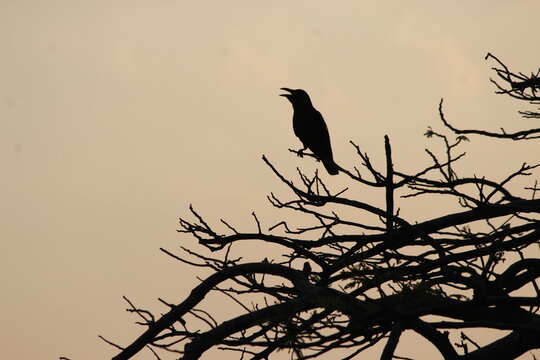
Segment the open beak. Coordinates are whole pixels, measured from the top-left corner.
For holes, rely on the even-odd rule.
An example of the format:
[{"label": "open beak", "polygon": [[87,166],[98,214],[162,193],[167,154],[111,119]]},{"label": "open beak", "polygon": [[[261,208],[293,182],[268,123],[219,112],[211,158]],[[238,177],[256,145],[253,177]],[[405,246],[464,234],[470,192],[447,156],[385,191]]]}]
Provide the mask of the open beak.
[{"label": "open beak", "polygon": [[283,96],[290,99],[292,96],[292,89],[288,88],[279,88],[282,90],[287,91],[291,94],[281,94],[278,96]]}]

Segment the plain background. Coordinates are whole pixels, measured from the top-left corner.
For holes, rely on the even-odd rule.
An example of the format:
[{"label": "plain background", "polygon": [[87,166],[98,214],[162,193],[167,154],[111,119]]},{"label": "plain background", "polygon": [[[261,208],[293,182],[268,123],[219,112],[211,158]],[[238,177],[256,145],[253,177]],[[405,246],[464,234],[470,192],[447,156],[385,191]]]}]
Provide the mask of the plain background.
[{"label": "plain background", "polygon": [[[336,162],[351,169],[361,164],[348,140],[356,142],[377,161],[383,160],[383,135],[391,136],[397,169],[411,173],[430,163],[424,148],[440,149],[435,141],[423,137],[428,125],[443,132],[437,113],[438,100],[444,97],[447,118],[459,127],[516,130],[539,126],[532,120],[521,119],[516,111],[535,108],[495,94],[489,79],[494,62],[483,59],[491,51],[514,70],[528,73],[540,67],[538,36],[539,1],[133,1],[0,1],[0,319],[0,359],[53,359],[63,355],[75,360],[110,358],[117,351],[97,338],[98,333],[124,346],[140,333],[121,296],[126,295],[139,306],[164,312],[156,297],[179,303],[206,272],[197,272],[161,254],[159,246],[175,251],[179,244],[194,244],[189,237],[176,233],[178,216],[187,216],[190,203],[215,225],[223,217],[243,231],[256,230],[251,212],[255,210],[265,229],[285,216],[270,207],[265,198],[272,190],[284,198],[289,194],[261,160],[263,153],[284,173],[294,178],[297,166],[309,172],[320,166],[308,158],[300,159],[286,149],[301,147],[292,130],[290,104],[279,95],[279,87],[305,88],[329,125]],[[514,143],[473,138],[462,148],[469,154],[460,167],[463,175],[485,175],[496,181],[525,161],[535,162],[539,142]],[[403,215],[416,221],[454,209],[435,202],[419,202],[420,206],[404,207]],[[434,350],[411,341],[400,342],[399,355],[435,360]],[[256,244],[241,249],[259,260],[274,253]],[[349,196],[377,204],[382,194],[352,190]],[[335,188],[350,186],[342,175],[327,180]],[[208,310],[220,304],[210,299]],[[535,179],[527,179],[522,185],[532,185]],[[138,358],[153,358],[147,351]]]}]

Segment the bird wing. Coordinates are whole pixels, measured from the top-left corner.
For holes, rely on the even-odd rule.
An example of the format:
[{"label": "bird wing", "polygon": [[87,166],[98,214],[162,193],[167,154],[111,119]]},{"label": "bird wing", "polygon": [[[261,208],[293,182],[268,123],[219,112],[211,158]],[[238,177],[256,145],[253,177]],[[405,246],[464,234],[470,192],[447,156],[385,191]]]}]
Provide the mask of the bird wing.
[{"label": "bird wing", "polygon": [[314,154],[320,158],[332,159],[333,156],[331,146],[328,128],[320,112],[315,109],[313,109],[311,117],[310,115],[311,120],[306,133],[307,141],[307,146]]}]

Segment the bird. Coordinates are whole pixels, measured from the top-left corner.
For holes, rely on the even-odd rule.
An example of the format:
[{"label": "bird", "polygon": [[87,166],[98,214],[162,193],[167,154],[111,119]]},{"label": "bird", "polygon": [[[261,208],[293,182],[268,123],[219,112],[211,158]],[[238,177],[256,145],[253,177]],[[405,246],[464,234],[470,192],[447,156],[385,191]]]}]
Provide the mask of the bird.
[{"label": "bird", "polygon": [[307,149],[311,150],[317,159],[321,161],[330,175],[338,175],[340,167],[334,162],[328,129],[323,117],[318,110],[315,109],[307,92],[301,89],[292,89],[283,87],[281,90],[287,91],[289,94],[280,94],[288,99],[291,103],[293,107],[293,127],[295,135],[299,138],[304,147],[298,152],[299,156],[303,156],[303,151]]},{"label": "bird", "polygon": [[302,271],[304,275],[305,275],[308,279],[312,271],[312,268],[309,262],[304,262],[304,263]]}]

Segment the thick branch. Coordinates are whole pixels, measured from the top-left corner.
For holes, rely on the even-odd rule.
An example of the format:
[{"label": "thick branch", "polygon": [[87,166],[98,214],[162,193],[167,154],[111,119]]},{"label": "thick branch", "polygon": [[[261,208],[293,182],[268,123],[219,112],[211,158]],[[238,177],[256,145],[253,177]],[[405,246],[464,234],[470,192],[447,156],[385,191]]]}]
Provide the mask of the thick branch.
[{"label": "thick branch", "polygon": [[249,263],[234,266],[213,274],[192,290],[191,294],[181,303],[177,305],[155,322],[151,324],[147,330],[137,339],[120,353],[113,358],[113,360],[125,360],[130,358],[147,345],[151,343],[158,334],[174,324],[176,321],[180,321],[185,314],[194,307],[217,285],[225,280],[241,275],[246,275],[258,273],[264,273],[283,277],[291,281],[297,286],[304,287],[309,286],[309,283],[301,271],[296,270],[279,265],[267,263]]}]

